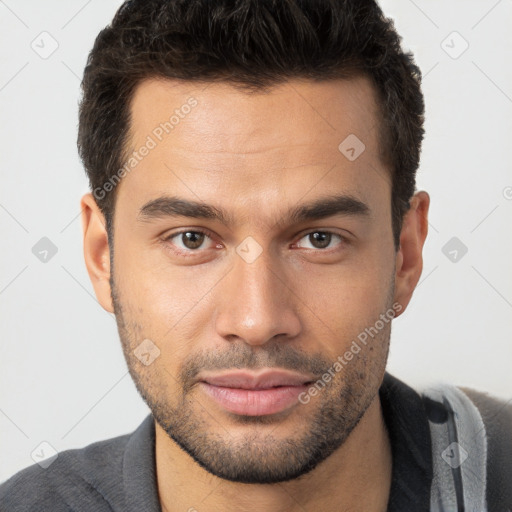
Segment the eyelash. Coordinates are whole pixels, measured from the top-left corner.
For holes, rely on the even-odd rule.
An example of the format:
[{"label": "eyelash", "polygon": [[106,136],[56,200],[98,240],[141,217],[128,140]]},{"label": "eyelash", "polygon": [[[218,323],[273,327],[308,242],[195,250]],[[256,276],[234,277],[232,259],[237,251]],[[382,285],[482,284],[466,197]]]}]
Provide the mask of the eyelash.
[{"label": "eyelash", "polygon": [[[313,249],[307,248],[304,250],[322,253],[329,253],[338,250],[339,246],[348,243],[349,241],[346,237],[332,231],[316,229],[317,230],[311,230],[300,235],[299,241],[313,233],[320,233],[329,234],[339,238],[340,243],[333,248],[319,249]],[[213,240],[214,237],[212,233],[204,229],[198,228],[193,229],[186,229],[172,233],[163,239],[164,242],[169,242],[174,238],[187,232],[198,233],[202,234]],[[172,251],[186,257],[194,256],[205,250],[197,249],[186,249],[188,250],[177,249],[173,247]]]}]

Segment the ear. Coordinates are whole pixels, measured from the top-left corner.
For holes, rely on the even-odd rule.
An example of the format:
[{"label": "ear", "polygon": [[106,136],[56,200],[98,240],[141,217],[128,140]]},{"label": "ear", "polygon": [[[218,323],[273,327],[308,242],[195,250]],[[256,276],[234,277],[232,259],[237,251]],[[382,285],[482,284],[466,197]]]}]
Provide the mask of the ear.
[{"label": "ear", "polygon": [[83,245],[85,262],[89,276],[95,291],[96,296],[101,306],[107,311],[113,313],[114,311],[112,303],[110,281],[110,252],[106,227],[105,219],[92,194],[88,193],[81,198],[83,237]]},{"label": "ear", "polygon": [[428,230],[428,211],[430,202],[430,198],[427,192],[421,191],[413,195],[410,204],[410,208],[404,216],[400,238],[400,246],[396,256],[395,291],[394,300],[403,306],[398,315],[405,311],[421,275],[423,267],[422,251]]}]

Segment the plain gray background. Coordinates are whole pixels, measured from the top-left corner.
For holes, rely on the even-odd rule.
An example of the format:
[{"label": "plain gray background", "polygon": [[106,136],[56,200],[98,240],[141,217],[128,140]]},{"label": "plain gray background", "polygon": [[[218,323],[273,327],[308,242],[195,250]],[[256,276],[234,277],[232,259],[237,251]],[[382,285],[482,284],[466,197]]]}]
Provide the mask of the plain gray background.
[{"label": "plain gray background", "polygon": [[[44,1],[0,0],[1,66],[0,72],[1,142],[0,220],[2,233],[0,288],[1,333],[0,350],[0,482],[34,461],[30,456],[44,441],[59,451],[132,431],[148,412],[127,372],[113,317],[98,305],[83,262],[79,199],[89,188],[76,152],[77,108],[80,80],[88,53],[99,30],[108,23],[121,2],[101,0]],[[406,47],[413,51],[424,76],[423,87],[426,104],[426,133],[417,185],[431,194],[430,229],[424,253],[424,272],[407,312],[393,323],[389,371],[414,387],[442,380],[485,390],[508,400],[512,399],[512,151],[512,35],[512,0],[449,1],[387,0],[380,3],[387,15],[393,17]],[[33,253],[48,247],[51,240],[47,261],[43,262]]]}]

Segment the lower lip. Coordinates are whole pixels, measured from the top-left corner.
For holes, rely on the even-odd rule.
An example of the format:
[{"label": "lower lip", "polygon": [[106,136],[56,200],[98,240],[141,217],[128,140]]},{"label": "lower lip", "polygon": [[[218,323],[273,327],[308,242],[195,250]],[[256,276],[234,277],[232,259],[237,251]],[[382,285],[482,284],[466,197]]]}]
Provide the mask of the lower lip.
[{"label": "lower lip", "polygon": [[201,382],[202,386],[206,393],[225,409],[230,412],[241,415],[252,416],[257,416],[274,414],[282,411],[292,406],[297,403],[301,393],[307,390],[308,385],[292,386],[286,386],[257,390],[252,390],[236,388],[230,388],[212,385],[205,382]]}]

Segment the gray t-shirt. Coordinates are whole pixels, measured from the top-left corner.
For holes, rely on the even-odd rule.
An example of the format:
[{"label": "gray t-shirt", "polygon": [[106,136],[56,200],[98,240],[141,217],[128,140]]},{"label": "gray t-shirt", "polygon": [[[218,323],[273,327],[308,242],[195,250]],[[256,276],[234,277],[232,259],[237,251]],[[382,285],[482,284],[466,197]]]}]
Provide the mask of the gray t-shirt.
[{"label": "gray t-shirt", "polygon": [[149,415],[134,433],[94,443],[82,449],[67,450],[59,453],[57,458],[48,468],[44,469],[36,464],[21,471],[0,486],[0,512],[59,512],[80,511],[103,512],[161,512],[156,485],[154,446],[155,437],[153,418]]}]

